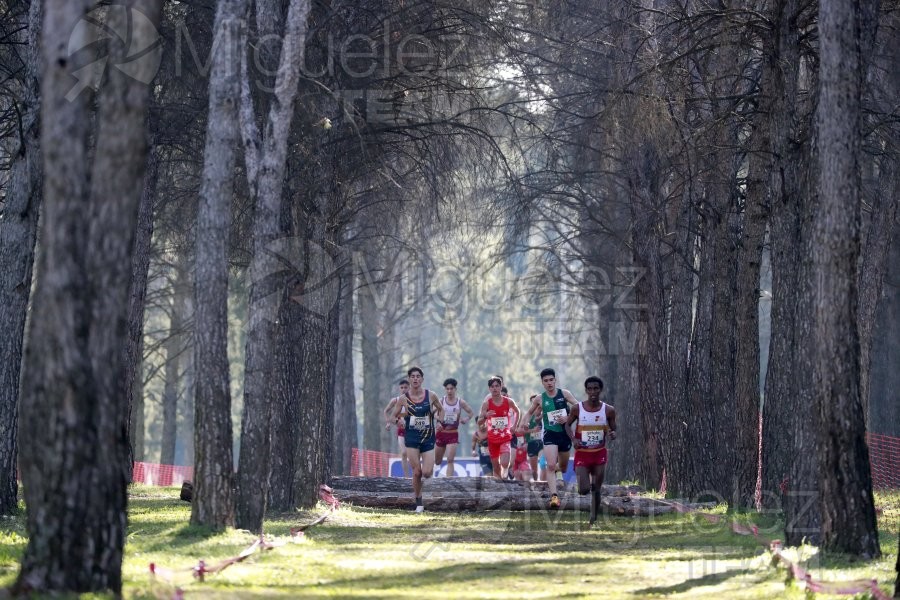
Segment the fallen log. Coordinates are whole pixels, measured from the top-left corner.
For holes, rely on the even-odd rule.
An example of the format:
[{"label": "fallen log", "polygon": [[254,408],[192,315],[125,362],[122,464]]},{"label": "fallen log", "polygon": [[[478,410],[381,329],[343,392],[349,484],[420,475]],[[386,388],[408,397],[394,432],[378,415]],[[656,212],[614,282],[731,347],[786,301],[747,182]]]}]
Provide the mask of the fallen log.
[{"label": "fallen log", "polygon": [[[490,492],[505,493],[527,489],[543,492],[547,492],[549,488],[545,481],[531,482],[522,482],[507,480],[502,481],[491,477],[442,477],[428,479],[424,484],[424,492]],[[333,476],[330,482],[331,487],[337,490],[346,490],[403,494],[410,494],[412,487],[410,478],[382,477],[378,478],[338,476]],[[602,489],[603,496],[628,496],[642,493],[646,490],[639,486],[624,486],[603,484]]]},{"label": "fallen log", "polygon": [[[547,510],[549,503],[549,494],[516,486],[505,492],[423,491],[423,502],[427,510],[455,512],[474,511],[516,511]],[[667,502],[639,496],[603,496],[601,500],[601,511],[606,514],[622,516],[652,516],[674,512],[676,508]],[[364,507],[405,510],[413,508],[413,499],[409,490],[404,493],[341,489],[335,489],[334,494],[341,502]],[[577,510],[586,512],[590,511],[590,495],[582,496],[572,492],[561,492],[561,510]],[[690,508],[710,508],[715,503],[690,504]]]}]

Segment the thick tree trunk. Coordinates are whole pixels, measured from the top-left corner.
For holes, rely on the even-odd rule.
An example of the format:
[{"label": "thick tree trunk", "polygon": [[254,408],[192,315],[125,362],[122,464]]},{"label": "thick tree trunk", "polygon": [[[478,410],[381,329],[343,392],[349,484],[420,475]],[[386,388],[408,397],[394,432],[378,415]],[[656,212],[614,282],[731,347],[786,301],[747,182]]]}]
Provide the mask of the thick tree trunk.
[{"label": "thick tree trunk", "polygon": [[130,444],[130,463],[143,460],[144,452],[144,411],[142,378],[144,317],[150,260],[150,250],[153,232],[155,202],[160,159],[158,148],[153,148],[150,152],[139,209],[137,227],[135,234],[129,301],[128,327],[125,350],[125,375],[122,380],[122,397],[129,400],[128,417],[128,428]]},{"label": "thick tree trunk", "polygon": [[237,110],[240,87],[241,28],[247,12],[247,0],[222,0],[217,8],[210,80],[208,122],[198,217],[195,265],[195,367],[197,375],[195,405],[195,476],[191,523],[220,529],[234,524],[232,433],[230,383],[227,349],[228,314],[227,307],[228,273],[227,245],[231,227],[231,204],[237,145],[239,140]]},{"label": "thick tree trunk", "polygon": [[[152,71],[154,61],[131,60],[126,54],[132,48],[146,49],[155,41],[161,1],[134,2],[134,9],[147,19],[130,19],[130,6],[108,12],[110,30],[131,33],[128,48],[111,45],[109,63],[129,63],[131,76],[111,68],[99,95],[97,119],[91,118],[92,95],[71,86],[76,65],[66,46],[73,28],[94,4],[86,1],[54,0],[46,3],[43,36],[45,73],[42,88],[42,147],[44,151],[45,212],[42,225],[43,250],[39,264],[22,379],[21,462],[27,509],[28,540],[15,590],[20,593],[109,591],[121,595],[128,475],[124,466],[129,451],[126,425],[128,401],[121,397],[132,247],[146,164],[146,115]],[[96,140],[93,154],[89,148],[89,140]]]},{"label": "thick tree trunk", "polygon": [[865,439],[865,415],[860,397],[857,266],[860,249],[860,177],[862,58],[860,54],[859,5],[851,0],[821,0],[819,14],[820,56],[820,82],[816,121],[818,151],[819,195],[811,239],[813,254],[814,325],[813,330],[814,401],[818,410],[819,496],[822,507],[822,543],[830,550],[871,558],[880,556],[868,451]]},{"label": "thick tree trunk", "polygon": [[[288,10],[275,87],[275,95],[261,142],[262,154],[257,157],[254,152],[255,140],[245,143],[245,154],[249,163],[258,161],[258,166],[248,164],[248,175],[259,174],[258,180],[250,180],[250,189],[256,191],[253,236],[253,253],[250,265],[250,290],[244,390],[244,405],[236,505],[236,523],[238,527],[257,532],[261,531],[267,499],[271,434],[271,400],[266,388],[273,379],[271,367],[274,363],[277,336],[274,325],[273,295],[277,299],[284,288],[282,260],[271,247],[279,235],[283,186],[288,142],[306,40],[309,0],[292,0]],[[255,112],[244,106],[244,126],[253,126],[248,120],[255,119]],[[256,136],[248,132],[244,140]],[[244,81],[241,86],[247,87],[250,82]],[[249,96],[244,89],[245,102]]]},{"label": "thick tree trunk", "polygon": [[[762,99],[762,114],[757,120],[751,139],[746,198],[738,259],[735,336],[736,340],[735,391],[735,415],[741,415],[734,426],[735,462],[733,468],[735,479],[731,500],[736,506],[748,508],[755,506],[757,482],[759,475],[758,463],[759,435],[758,426],[748,426],[748,418],[752,418],[752,423],[758,423],[760,412],[760,339],[759,306],[761,291],[760,275],[769,209],[768,195],[771,169],[769,111],[772,103]],[[762,87],[769,87],[764,79]]]},{"label": "thick tree trunk", "polygon": [[186,257],[182,254],[175,258],[172,282],[172,300],[170,308],[170,323],[168,336],[163,345],[165,354],[164,387],[162,402],[163,417],[160,460],[161,464],[170,465],[176,464],[176,453],[178,402],[183,393],[183,373],[181,368],[184,363],[183,356],[186,349],[184,330],[188,315],[188,296],[190,292],[190,283],[188,279],[187,265],[182,264]]},{"label": "thick tree trunk", "polygon": [[382,450],[382,430],[384,426],[383,408],[387,401],[384,397],[381,379],[382,370],[378,342],[378,331],[371,325],[378,322],[378,314],[372,284],[367,284],[365,278],[361,277],[358,296],[361,330],[361,343],[363,367],[363,448],[370,450]]},{"label": "thick tree trunk", "polygon": [[[811,427],[808,408],[801,401],[806,393],[802,381],[809,378],[796,356],[801,343],[804,291],[801,279],[801,220],[805,191],[802,184],[809,151],[808,142],[803,139],[805,118],[797,102],[800,59],[799,5],[795,0],[775,2],[772,15],[775,31],[775,49],[765,53],[763,80],[772,80],[771,142],[774,165],[771,192],[772,211],[769,231],[771,248],[772,288],[771,334],[763,411],[763,441],[762,502],[766,507],[784,507],[787,521],[786,536],[788,543],[796,544],[818,532],[818,511],[814,489],[807,489],[793,468],[800,468],[806,479],[814,478],[811,464],[814,444],[809,440]],[[805,524],[798,523],[797,516],[802,513]]]},{"label": "thick tree trunk", "polygon": [[17,508],[17,424],[20,376],[23,345],[29,298],[31,292],[34,257],[42,195],[42,159],[40,149],[40,39],[43,14],[41,1],[31,0],[27,28],[22,35],[28,49],[22,88],[24,92],[19,110],[22,114],[21,138],[10,167],[9,182],[0,223],[0,336],[0,449],[0,515],[13,515]]},{"label": "thick tree trunk", "polygon": [[335,451],[332,472],[338,475],[351,475],[351,449],[358,447],[355,384],[353,361],[353,339],[354,335],[353,318],[353,281],[351,273],[345,271],[341,278],[341,294],[336,363],[333,385],[335,392],[334,417],[334,444]]},{"label": "thick tree trunk", "polygon": [[325,482],[330,468],[329,454],[324,449],[333,444],[333,429],[334,413],[332,379],[336,354],[332,332],[338,325],[340,286],[332,257],[325,249],[334,247],[325,236],[325,216],[329,213],[327,200],[330,194],[319,195],[317,212],[310,221],[312,230],[309,239],[313,242],[307,245],[307,269],[302,297],[299,301],[304,311],[304,332],[303,341],[304,359],[302,375],[299,422],[299,433],[294,451],[295,457],[294,496],[297,507],[312,507],[318,502],[318,486]]}]

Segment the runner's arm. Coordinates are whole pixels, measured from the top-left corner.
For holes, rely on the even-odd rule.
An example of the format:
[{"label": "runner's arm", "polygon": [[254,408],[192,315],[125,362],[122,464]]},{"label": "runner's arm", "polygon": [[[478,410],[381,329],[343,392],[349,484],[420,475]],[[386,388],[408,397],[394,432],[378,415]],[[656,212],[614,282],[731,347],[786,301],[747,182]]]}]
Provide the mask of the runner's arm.
[{"label": "runner's arm", "polygon": [[617,427],[616,416],[615,409],[611,406],[607,404],[607,415],[608,425],[610,433],[610,439],[612,440],[616,439],[617,435],[616,431]]},{"label": "runner's arm", "polygon": [[384,410],[384,414],[386,423],[386,428],[389,428],[396,420],[391,418],[393,410],[397,402],[397,397],[393,397],[386,406]]},{"label": "runner's arm", "polygon": [[565,399],[570,406],[577,406],[578,401],[570,391],[566,389],[562,389],[563,394]]},{"label": "runner's arm", "polygon": [[464,399],[460,399],[460,404],[463,411],[467,413],[468,417],[460,420],[462,424],[468,423],[474,416],[474,411]]},{"label": "runner's arm", "polygon": [[444,418],[444,411],[443,406],[440,401],[434,393],[430,391],[430,401],[432,409],[432,413],[437,419],[440,424]]},{"label": "runner's arm", "polygon": [[572,408],[565,423],[565,430],[576,449],[580,448],[580,440],[577,439],[572,426],[577,420],[579,415],[579,409],[577,405]]}]

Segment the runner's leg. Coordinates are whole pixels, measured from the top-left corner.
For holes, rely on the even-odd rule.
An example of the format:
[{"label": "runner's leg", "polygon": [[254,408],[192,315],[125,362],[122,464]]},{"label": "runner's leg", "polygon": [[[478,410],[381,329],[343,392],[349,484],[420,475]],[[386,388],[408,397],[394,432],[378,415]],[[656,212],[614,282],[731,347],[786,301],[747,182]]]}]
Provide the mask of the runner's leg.
[{"label": "runner's leg", "polygon": [[578,466],[575,469],[577,481],[578,494],[585,495],[591,490],[591,472],[588,467]]},{"label": "runner's leg", "polygon": [[422,479],[423,473],[420,458],[420,453],[418,448],[406,447],[406,455],[412,470],[412,479],[414,495],[417,499],[421,497]]},{"label": "runner's leg", "polygon": [[510,459],[511,453],[507,450],[499,456],[499,460],[501,472],[500,473],[500,478],[505,480],[508,476],[510,465]]},{"label": "runner's leg", "polygon": [[551,495],[557,494],[557,486],[556,471],[558,467],[558,447],[552,444],[548,445],[546,443],[543,450],[547,466],[547,471],[546,478]]},{"label": "runner's leg", "polygon": [[591,469],[591,477],[592,481],[591,488],[592,498],[590,523],[593,524],[596,520],[600,508],[601,500],[601,490],[604,478],[605,470],[605,465],[594,465]]},{"label": "runner's leg", "polygon": [[[455,477],[455,458],[458,444],[454,443],[455,444],[448,444],[446,448],[447,461],[448,461],[446,472],[445,471],[445,476],[450,477]],[[435,460],[437,465],[439,464],[436,456]]]},{"label": "runner's leg", "polygon": [[[434,451],[434,466],[439,469],[443,461],[444,456],[446,448],[446,446],[436,444]],[[449,474],[449,466],[448,468],[447,474]]]},{"label": "runner's leg", "polygon": [[405,478],[406,477],[412,477],[412,472],[406,451],[405,440],[404,436],[398,436],[398,444],[400,449],[401,459],[401,467]]}]

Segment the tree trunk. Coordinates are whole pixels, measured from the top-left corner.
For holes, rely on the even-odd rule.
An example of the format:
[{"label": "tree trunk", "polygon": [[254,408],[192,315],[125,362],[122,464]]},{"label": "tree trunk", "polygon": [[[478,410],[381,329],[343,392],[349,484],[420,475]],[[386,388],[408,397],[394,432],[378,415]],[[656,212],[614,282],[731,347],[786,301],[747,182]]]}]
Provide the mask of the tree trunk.
[{"label": "tree trunk", "polygon": [[[771,182],[771,217],[769,231],[771,249],[772,283],[771,336],[763,407],[762,460],[762,504],[771,508],[784,508],[787,519],[786,536],[788,543],[795,544],[818,531],[816,506],[810,501],[816,490],[803,490],[791,473],[792,466],[805,466],[805,472],[812,473],[810,466],[811,444],[802,450],[810,429],[808,414],[801,403],[802,385],[797,381],[807,376],[796,362],[795,349],[799,347],[801,304],[803,293],[800,277],[801,246],[800,228],[804,190],[801,184],[808,156],[808,143],[803,137],[805,118],[797,102],[800,55],[798,1],[783,0],[775,3],[771,17],[775,30],[775,48],[764,55],[763,80],[771,80],[771,145],[774,164]],[[796,514],[802,509],[807,518],[809,531],[797,531]]]},{"label": "tree trunk", "polygon": [[868,558],[880,557],[868,449],[865,438],[865,418],[860,397],[857,266],[860,249],[860,174],[862,66],[860,51],[860,7],[849,0],[821,0],[819,14],[820,56],[820,82],[816,121],[818,152],[819,194],[811,239],[813,254],[813,284],[815,303],[813,334],[814,398],[818,411],[819,495],[822,507],[822,542],[827,549]]},{"label": "tree trunk", "polygon": [[351,449],[358,447],[357,420],[354,372],[353,363],[353,340],[354,336],[353,317],[353,276],[345,270],[341,278],[341,293],[339,323],[339,336],[337,349],[336,366],[333,385],[335,392],[334,417],[334,447],[336,451],[334,456],[332,472],[339,475],[351,475]]},{"label": "tree trunk", "polygon": [[[751,136],[751,151],[749,159],[746,198],[738,259],[735,336],[736,340],[735,391],[735,413],[741,416],[735,428],[735,483],[731,499],[736,506],[750,508],[756,505],[756,491],[759,474],[758,458],[759,444],[758,426],[748,426],[747,418],[751,418],[754,424],[759,422],[760,408],[760,326],[759,317],[761,290],[760,274],[769,208],[768,194],[772,162],[769,150],[771,142],[769,115],[772,103],[762,98],[761,116],[757,120]],[[761,87],[768,88],[768,82],[763,80]]]},{"label": "tree trunk", "polygon": [[128,330],[125,349],[125,375],[122,380],[122,397],[129,400],[128,417],[128,428],[130,444],[130,459],[127,466],[134,461],[142,461],[144,454],[144,410],[142,377],[144,317],[150,260],[150,249],[153,235],[154,213],[160,158],[158,148],[152,148],[150,153],[138,215],[138,222],[135,234],[129,301]]},{"label": "tree trunk", "polygon": [[40,149],[40,42],[42,13],[40,0],[31,0],[27,28],[22,35],[28,47],[23,83],[21,137],[18,150],[14,155],[10,167],[9,182],[0,223],[0,321],[3,327],[0,337],[0,415],[0,515],[13,515],[17,509],[17,422],[20,376],[24,335],[32,283],[32,275],[42,192],[42,159]]},{"label": "tree trunk", "polygon": [[[253,236],[253,252],[250,265],[250,297],[249,302],[241,444],[236,507],[236,526],[255,532],[261,531],[267,498],[271,436],[271,415],[270,396],[266,392],[268,382],[272,380],[271,366],[274,362],[276,338],[272,297],[279,298],[278,288],[283,289],[282,258],[276,255],[271,247],[279,235],[283,185],[289,135],[294,114],[294,107],[306,40],[309,0],[292,0],[289,6],[275,87],[275,98],[272,104],[262,141],[262,155],[256,158],[252,144],[245,144],[245,155],[250,163],[259,160],[258,168],[248,164],[248,174],[259,174],[258,180],[250,180],[250,189],[256,191]],[[244,125],[253,126],[248,121],[256,116],[245,105]],[[241,86],[247,87],[250,82],[244,81]],[[244,89],[244,98],[250,98]],[[251,132],[244,137],[254,137]]]},{"label": "tree trunk", "polygon": [[[294,495],[297,507],[311,507],[317,503],[319,485],[326,482],[331,466],[331,454],[325,449],[333,445],[334,423],[334,392],[332,384],[337,354],[335,331],[339,326],[340,294],[340,276],[334,257],[335,242],[334,231],[328,229],[327,217],[334,212],[334,205],[339,196],[333,176],[321,185],[322,189],[316,195],[315,212],[308,217],[305,271],[302,292],[295,298],[304,311],[303,366],[300,405],[299,436],[294,450],[295,460]],[[326,172],[334,173],[338,170],[332,164]]]},{"label": "tree trunk", "polygon": [[195,405],[195,476],[191,523],[221,529],[234,524],[232,430],[229,368],[227,350],[228,314],[227,308],[228,272],[227,246],[231,227],[231,204],[237,145],[239,138],[237,104],[240,92],[239,66],[242,49],[240,31],[247,12],[247,0],[222,0],[217,8],[209,88],[208,122],[198,217],[195,265],[195,367],[197,375]]},{"label": "tree trunk", "polygon": [[386,402],[383,398],[381,376],[382,370],[378,342],[378,332],[372,324],[378,323],[378,314],[372,284],[366,283],[365,278],[361,276],[358,291],[359,312],[361,327],[361,343],[363,367],[363,447],[367,450],[383,450],[381,439],[384,426],[383,408]]},{"label": "tree trunk", "polygon": [[172,279],[172,300],[170,308],[170,323],[168,336],[163,345],[165,354],[164,387],[162,402],[163,406],[163,418],[160,460],[162,465],[176,465],[177,416],[178,412],[178,401],[183,392],[183,373],[181,367],[184,363],[183,357],[186,347],[184,330],[187,319],[188,299],[190,292],[189,274],[183,262],[186,257],[181,253],[174,261]]},{"label": "tree trunk", "polygon": [[[121,595],[128,475],[124,467],[129,451],[126,425],[128,401],[121,396],[132,262],[132,247],[146,164],[146,117],[153,60],[133,60],[125,54],[132,48],[146,49],[157,40],[154,26],[159,20],[161,1],[134,2],[134,11],[146,18],[130,19],[130,6],[108,12],[110,30],[131,32],[129,48],[111,44],[109,63],[129,64],[130,77],[118,69],[110,69],[99,96],[96,120],[91,117],[92,96],[72,86],[74,65],[66,44],[73,27],[94,4],[88,1],[54,0],[46,3],[43,36],[45,72],[42,87],[42,147],[44,151],[45,212],[42,225],[43,251],[40,258],[22,379],[21,466],[26,499],[28,540],[15,588],[16,593],[37,593],[107,591]],[[91,154],[90,139],[96,140]]]}]

